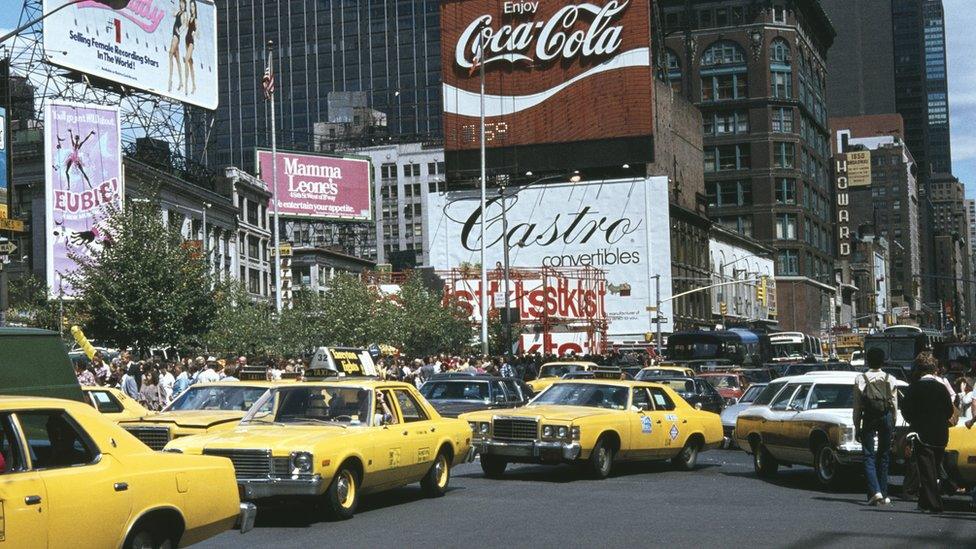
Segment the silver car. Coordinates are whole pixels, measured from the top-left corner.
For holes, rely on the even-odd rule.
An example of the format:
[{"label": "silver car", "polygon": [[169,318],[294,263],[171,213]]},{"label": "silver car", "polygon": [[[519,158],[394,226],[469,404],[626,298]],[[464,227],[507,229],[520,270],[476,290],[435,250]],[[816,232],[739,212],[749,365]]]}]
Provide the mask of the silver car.
[{"label": "silver car", "polygon": [[734,436],[734,432],[737,418],[741,412],[750,407],[768,383],[753,383],[748,388],[736,404],[728,406],[721,412],[720,416],[723,427],[724,434],[723,447],[731,449],[737,447]]}]

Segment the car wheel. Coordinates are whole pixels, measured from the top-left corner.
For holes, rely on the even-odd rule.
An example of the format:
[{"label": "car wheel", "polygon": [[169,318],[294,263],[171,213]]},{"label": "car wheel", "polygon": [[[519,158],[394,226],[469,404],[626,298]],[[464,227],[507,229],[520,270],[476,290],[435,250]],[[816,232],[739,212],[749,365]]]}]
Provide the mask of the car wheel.
[{"label": "car wheel", "polygon": [[757,475],[766,478],[775,475],[778,469],[779,464],[775,457],[771,455],[762,443],[757,443],[753,450],[754,468]]},{"label": "car wheel", "polygon": [[589,463],[589,471],[596,479],[603,479],[608,477],[611,471],[613,464],[614,454],[612,446],[608,443],[606,438],[601,438],[597,443],[590,454]]},{"label": "car wheel", "polygon": [[160,531],[160,528],[152,524],[140,524],[128,536],[123,546],[126,549],[170,549],[175,546],[170,536]]},{"label": "car wheel", "polygon": [[699,448],[697,442],[689,440],[678,455],[671,460],[671,464],[683,470],[693,470],[696,466],[699,453]]},{"label": "car wheel", "polygon": [[502,477],[508,464],[506,460],[497,456],[482,454],[480,458],[481,467],[486,477],[494,479],[497,479]]},{"label": "car wheel", "polygon": [[354,514],[358,504],[358,478],[356,472],[347,465],[343,465],[335,475],[325,495],[326,507],[330,515],[336,519],[343,520],[351,518]]},{"label": "car wheel", "polygon": [[450,479],[450,460],[446,451],[441,451],[438,455],[430,469],[421,481],[421,487],[425,495],[433,498],[442,496],[446,493]]},{"label": "car wheel", "polygon": [[815,460],[814,466],[818,482],[823,486],[831,488],[837,487],[843,471],[834,451],[830,446],[825,444],[817,448],[814,455]]}]

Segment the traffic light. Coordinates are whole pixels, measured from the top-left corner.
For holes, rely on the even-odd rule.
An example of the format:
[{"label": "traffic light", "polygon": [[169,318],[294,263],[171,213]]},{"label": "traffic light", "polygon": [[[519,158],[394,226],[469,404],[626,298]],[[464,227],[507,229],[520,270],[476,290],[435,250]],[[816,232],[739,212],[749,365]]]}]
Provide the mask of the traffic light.
[{"label": "traffic light", "polygon": [[726,302],[720,302],[720,312],[722,316],[726,316],[728,311],[727,305]]},{"label": "traffic light", "polygon": [[765,306],[767,298],[767,276],[762,276],[758,285],[756,289],[756,296],[759,303]]}]

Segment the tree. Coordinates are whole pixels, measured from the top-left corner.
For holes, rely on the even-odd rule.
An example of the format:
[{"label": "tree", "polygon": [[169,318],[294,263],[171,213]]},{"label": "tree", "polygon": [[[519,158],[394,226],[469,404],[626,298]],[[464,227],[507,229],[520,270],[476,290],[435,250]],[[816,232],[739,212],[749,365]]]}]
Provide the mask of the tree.
[{"label": "tree", "polygon": [[398,300],[401,310],[399,317],[399,326],[394,332],[397,338],[397,344],[405,354],[416,357],[443,352],[455,352],[471,343],[472,329],[467,317],[457,303],[451,302],[445,303],[441,295],[428,287],[417,273],[411,273],[401,287]]},{"label": "tree", "polygon": [[241,354],[252,357],[287,354],[287,350],[283,343],[274,309],[268,301],[254,301],[240,282],[230,281],[218,286],[214,296],[216,308],[210,330],[203,336],[202,341],[209,352],[224,354],[228,353]]},{"label": "tree", "polygon": [[65,309],[65,315],[70,322],[76,322],[76,312],[77,306],[72,302],[48,301],[49,288],[43,279],[32,274],[10,281],[9,286],[9,299],[10,303],[8,321],[12,324],[21,324],[33,327],[58,331],[59,327],[59,318],[62,305]]},{"label": "tree", "polygon": [[295,292],[292,308],[282,313],[281,332],[289,347],[300,354],[319,346],[365,346],[373,342],[374,331],[372,314],[375,296],[371,289],[357,277],[347,274],[341,274],[330,280],[328,290],[321,296],[309,291]]},{"label": "tree", "polygon": [[207,263],[199,250],[187,245],[176,227],[164,226],[158,205],[139,203],[115,212],[107,220],[107,238],[104,246],[91,257],[74,256],[80,267],[67,278],[80,295],[83,308],[90,318],[85,330],[93,338],[127,348],[137,348],[144,351],[153,346],[180,345],[192,342],[210,330],[216,310],[212,280]]}]

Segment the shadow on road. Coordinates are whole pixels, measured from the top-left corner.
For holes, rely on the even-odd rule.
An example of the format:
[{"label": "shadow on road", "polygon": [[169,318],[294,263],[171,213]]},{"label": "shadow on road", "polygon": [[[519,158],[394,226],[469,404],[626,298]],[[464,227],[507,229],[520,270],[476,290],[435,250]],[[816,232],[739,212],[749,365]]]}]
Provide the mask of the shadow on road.
[{"label": "shadow on road", "polygon": [[[578,482],[594,480],[585,468],[579,465],[571,464],[541,465],[510,464],[502,478],[497,481],[509,481],[561,483]],[[684,473],[665,461],[655,461],[653,462],[626,462],[615,464],[609,478],[615,478],[646,474],[665,473]],[[722,467],[720,464],[700,463],[692,473],[709,469]],[[454,476],[461,478],[487,478],[479,471]]]},{"label": "shadow on road", "polygon": [[[317,523],[334,521],[315,499],[306,499],[299,503],[258,502],[258,512],[255,528],[307,528]],[[361,515],[399,505],[407,505],[427,499],[417,484],[361,497],[356,515]],[[464,491],[459,487],[449,487],[444,497],[450,497],[451,492]]]},{"label": "shadow on road", "polygon": [[834,489],[824,487],[817,481],[813,468],[798,468],[798,469],[782,471],[774,476],[766,478],[760,477],[754,472],[722,472],[721,475],[732,477],[749,478],[779,487],[801,491],[811,491],[829,494],[859,494],[863,492],[863,480],[859,480],[855,477],[845,483],[845,487]]}]

